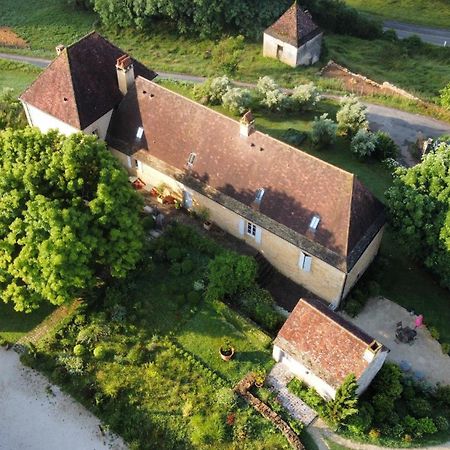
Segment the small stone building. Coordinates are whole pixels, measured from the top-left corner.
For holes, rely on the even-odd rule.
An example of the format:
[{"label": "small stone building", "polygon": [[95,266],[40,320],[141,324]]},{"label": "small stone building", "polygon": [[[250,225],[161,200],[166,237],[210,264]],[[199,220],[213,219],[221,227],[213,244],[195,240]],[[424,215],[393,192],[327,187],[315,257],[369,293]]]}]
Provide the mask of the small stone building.
[{"label": "small stone building", "polygon": [[301,65],[310,65],[316,63],[320,57],[322,40],[323,34],[319,28],[313,21],[309,11],[303,11],[300,5],[296,1],[275,23],[265,30],[264,35],[263,56],[275,58],[293,67]]},{"label": "small stone building", "polygon": [[358,384],[357,394],[362,393],[369,385],[382,366],[389,351],[386,347],[334,312],[324,303],[315,299],[301,299],[283,326],[274,342],[273,356],[276,361],[284,364],[296,376],[310,386],[314,387],[321,396],[328,400],[335,397],[336,391],[349,374],[355,374]]}]

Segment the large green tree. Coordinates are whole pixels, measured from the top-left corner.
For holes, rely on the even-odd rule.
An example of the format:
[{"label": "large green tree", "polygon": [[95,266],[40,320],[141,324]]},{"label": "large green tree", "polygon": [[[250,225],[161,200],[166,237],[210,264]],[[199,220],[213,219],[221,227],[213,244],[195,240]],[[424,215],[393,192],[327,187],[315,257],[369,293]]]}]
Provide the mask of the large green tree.
[{"label": "large green tree", "polygon": [[445,286],[450,287],[450,144],[441,144],[437,149],[424,157],[421,163],[409,169],[403,168],[396,169],[393,186],[386,192],[390,214],[391,223],[405,247],[414,258],[419,261],[438,275]]},{"label": "large green tree", "polygon": [[256,2],[252,0],[128,0],[94,0],[94,8],[98,13],[103,23],[110,27],[123,27],[135,26],[142,29],[149,25],[156,20],[168,20],[175,26],[180,33],[204,36],[216,36],[226,33],[239,33],[249,37],[259,34],[264,28],[272,23],[287,7],[292,2],[288,0],[260,0]]},{"label": "large green tree", "polygon": [[17,128],[21,128],[25,127],[27,123],[23,107],[19,100],[14,96],[12,89],[8,88],[4,88],[0,95],[0,130],[8,127]]},{"label": "large green tree", "polygon": [[30,311],[46,301],[59,305],[97,284],[100,279],[107,280],[111,277],[124,277],[128,271],[134,267],[140,255],[143,231],[139,216],[140,198],[130,187],[125,173],[103,143],[92,136],[87,136],[80,133],[65,137],[54,131],[42,135],[37,129],[26,128],[21,130],[8,129],[0,133],[0,298],[6,302],[13,302],[17,311]]}]

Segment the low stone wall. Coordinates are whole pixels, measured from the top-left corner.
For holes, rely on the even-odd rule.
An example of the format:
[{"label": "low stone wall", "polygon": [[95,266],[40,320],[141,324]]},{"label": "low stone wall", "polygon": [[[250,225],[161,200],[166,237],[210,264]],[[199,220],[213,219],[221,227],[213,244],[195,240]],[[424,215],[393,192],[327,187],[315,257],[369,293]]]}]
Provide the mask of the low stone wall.
[{"label": "low stone wall", "polygon": [[298,436],[282,418],[267,405],[254,396],[249,391],[255,382],[254,375],[249,373],[235,386],[234,391],[241,396],[264,417],[272,422],[285,436],[291,445],[296,450],[303,450],[305,449]]},{"label": "low stone wall", "polygon": [[385,94],[400,96],[412,100],[421,101],[419,98],[404,90],[386,81],[381,84],[374,81],[360,74],[355,73],[333,61],[331,59],[320,71],[320,76],[331,78],[336,78],[342,80],[346,89],[358,95]]}]

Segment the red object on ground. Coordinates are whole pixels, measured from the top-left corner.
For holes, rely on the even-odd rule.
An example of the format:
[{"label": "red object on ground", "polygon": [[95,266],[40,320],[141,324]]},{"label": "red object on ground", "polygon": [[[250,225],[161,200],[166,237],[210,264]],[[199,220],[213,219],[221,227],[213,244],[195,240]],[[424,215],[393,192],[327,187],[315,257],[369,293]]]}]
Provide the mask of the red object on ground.
[{"label": "red object on ground", "polygon": [[145,185],[145,183],[141,180],[139,178],[132,183],[134,189],[138,190],[142,189]]}]

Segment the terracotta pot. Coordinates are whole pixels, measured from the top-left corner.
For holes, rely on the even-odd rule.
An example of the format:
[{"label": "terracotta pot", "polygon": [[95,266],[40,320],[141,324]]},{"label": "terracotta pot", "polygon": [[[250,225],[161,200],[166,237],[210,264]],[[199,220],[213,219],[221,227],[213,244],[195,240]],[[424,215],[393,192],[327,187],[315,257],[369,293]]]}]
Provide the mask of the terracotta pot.
[{"label": "terracotta pot", "polygon": [[231,351],[226,353],[223,352],[222,348],[219,349],[219,353],[221,357],[224,361],[228,361],[232,359],[235,353],[235,349],[232,347],[231,346]]}]

